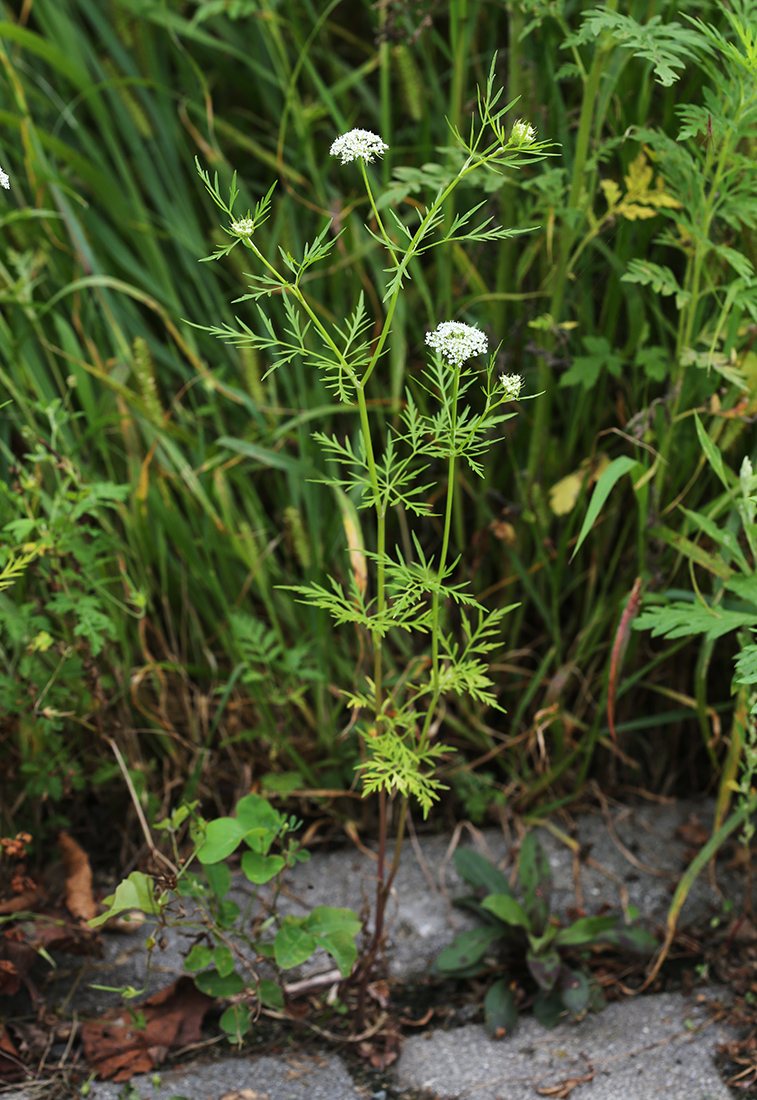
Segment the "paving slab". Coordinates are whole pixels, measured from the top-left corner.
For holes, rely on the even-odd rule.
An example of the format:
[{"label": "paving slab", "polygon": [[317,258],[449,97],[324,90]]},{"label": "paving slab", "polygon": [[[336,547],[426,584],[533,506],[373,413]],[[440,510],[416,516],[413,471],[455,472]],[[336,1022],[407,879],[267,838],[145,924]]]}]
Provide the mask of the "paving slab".
[{"label": "paving slab", "polygon": [[[406,1038],[400,1060],[393,1073],[392,1097],[414,1088],[440,1100],[533,1100],[538,1089],[593,1073],[592,1081],[578,1081],[571,1092],[572,1100],[649,1100],[658,1095],[670,1100],[726,1100],[729,1094],[713,1063],[714,1047],[724,1038],[716,1024],[700,1030],[703,1008],[677,994],[661,994],[610,1005],[602,1014],[546,1032],[529,1016],[522,1017],[514,1034],[498,1042],[490,1041],[476,1024]],[[690,857],[692,814],[706,830],[712,825],[713,802],[677,802],[669,805],[647,804],[632,808],[617,807],[578,818],[572,835],[580,847],[578,855],[545,828],[539,829],[553,876],[552,912],[565,921],[568,908],[579,905],[591,916],[605,906],[620,914],[629,904],[638,907],[644,925],[659,932],[664,924],[673,890]],[[461,931],[477,925],[474,917],[451,904],[468,890],[457,874],[451,855],[458,844],[472,844],[509,873],[514,867],[515,852],[501,829],[462,829],[453,835],[407,839],[388,914],[387,964],[392,975],[410,983],[422,978],[433,959]],[[184,974],[183,959],[192,943],[179,928],[165,934],[165,949],[154,951],[151,973],[146,976],[144,939],[152,924],[131,935],[103,933],[104,957],[98,960],[60,955],[47,987],[48,1004],[85,1017],[122,1003],[118,994],[91,989],[92,984],[146,986],[148,997]],[[181,1095],[191,1100],[217,1100],[243,1088],[271,1100],[352,1100],[364,1096],[337,1055],[325,1054],[307,1079],[311,1082],[304,1093],[285,1058],[230,1058],[165,1074],[157,1092],[150,1076],[132,1082],[142,1096],[162,1100]],[[345,906],[358,910],[373,903],[376,861],[353,847],[314,855],[287,875],[278,907],[281,913],[304,914],[317,905]],[[722,912],[723,896],[737,907],[744,902],[745,878],[720,863],[715,887],[706,873],[698,879],[682,911],[680,927],[699,925]],[[292,981],[333,967],[323,954],[287,975]],[[98,1082],[91,1094],[94,1100],[115,1100],[122,1087]],[[252,886],[236,874],[232,890],[244,909]],[[0,999],[0,1017],[11,1007]],[[257,1100],[244,1094],[234,1100]]]},{"label": "paving slab", "polygon": [[[131,1078],[128,1085],[144,1100],[171,1100],[180,1097],[190,1100],[290,1100],[366,1100],[371,1094],[355,1084],[339,1058],[329,1054],[312,1057],[304,1055],[286,1059],[269,1057],[250,1058],[240,1057],[156,1075],[142,1075]],[[89,1094],[91,1100],[122,1100],[124,1085],[107,1082],[95,1082]]]},{"label": "paving slab", "polygon": [[[577,819],[574,839],[581,845],[579,857],[545,828],[538,830],[550,862],[553,881],[552,912],[565,921],[569,908],[580,904],[590,916],[604,907],[620,915],[627,905],[638,908],[641,924],[655,932],[664,926],[673,890],[690,857],[691,845],[678,831],[696,818],[705,830],[711,828],[714,802],[678,801],[670,805],[646,804],[633,808],[615,807],[607,814],[586,814]],[[471,844],[507,871],[514,866],[514,854],[501,829],[462,830],[457,837],[437,836],[406,840],[387,915],[388,935],[386,954],[390,974],[404,981],[420,980],[435,957],[462,931],[476,926],[477,920],[451,903],[468,891],[455,869],[452,854],[457,845]],[[148,997],[183,974],[183,962],[193,938],[179,929],[165,930],[163,949],[154,951],[149,977],[142,943],[153,926],[148,924],[134,936],[104,933],[104,958],[81,961],[80,957],[58,956],[59,972],[49,975],[53,1000],[74,996],[81,1010],[94,1011],[120,1003],[119,995],[91,989],[91,984],[145,986]],[[301,915],[322,904],[358,910],[374,902],[376,862],[354,847],[313,855],[309,862],[296,865],[287,875],[278,906],[279,913]],[[723,896],[737,906],[744,901],[745,876],[723,868],[719,864],[716,887],[705,872],[697,879],[683,907],[678,927],[700,925],[722,913]],[[326,954],[319,953],[288,974],[293,981],[333,968]],[[234,875],[231,895],[245,911],[253,887],[241,874]]]},{"label": "paving slab", "polygon": [[608,1006],[603,1012],[585,1017],[580,1023],[563,1023],[548,1031],[532,1017],[522,1017],[512,1035],[500,1041],[490,1041],[482,1025],[469,1025],[453,1031],[439,1030],[405,1040],[396,1075],[400,1088],[412,1087],[425,1090],[436,1100],[537,1100],[537,1089],[546,1090],[574,1081],[570,1100],[724,1100],[730,1100],[731,1093],[718,1074],[714,1061],[717,1045],[733,1035],[731,1030],[712,1023],[704,1005],[677,993],[641,997]]}]

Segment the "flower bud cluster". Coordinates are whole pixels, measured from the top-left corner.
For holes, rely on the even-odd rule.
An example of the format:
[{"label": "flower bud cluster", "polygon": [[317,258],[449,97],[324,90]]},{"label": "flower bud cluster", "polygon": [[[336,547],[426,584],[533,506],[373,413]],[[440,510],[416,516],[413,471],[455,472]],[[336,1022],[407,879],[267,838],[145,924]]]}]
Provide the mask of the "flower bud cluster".
[{"label": "flower bud cluster", "polygon": [[245,218],[234,222],[231,225],[231,232],[241,238],[248,238],[252,236],[254,229],[254,221],[250,218]]},{"label": "flower bud cluster", "polygon": [[510,143],[520,146],[530,144],[534,141],[536,132],[534,127],[526,121],[522,119],[518,119],[513,124],[511,132]]},{"label": "flower bud cluster", "polygon": [[519,375],[515,375],[501,374],[500,379],[504,392],[504,400],[509,401],[517,400],[523,384],[523,378]]}]

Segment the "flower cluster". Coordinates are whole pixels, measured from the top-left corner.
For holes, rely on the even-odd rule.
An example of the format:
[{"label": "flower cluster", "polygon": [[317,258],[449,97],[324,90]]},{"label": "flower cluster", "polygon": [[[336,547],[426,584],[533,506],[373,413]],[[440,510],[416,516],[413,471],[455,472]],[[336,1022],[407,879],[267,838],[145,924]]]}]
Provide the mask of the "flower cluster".
[{"label": "flower cluster", "polygon": [[486,352],[488,348],[487,338],[483,332],[462,322],[446,321],[439,324],[433,332],[427,332],[425,339],[426,343],[439,353],[441,357],[453,366],[460,366],[468,359],[477,354]]},{"label": "flower cluster", "polygon": [[501,374],[500,379],[504,392],[504,400],[509,401],[517,400],[524,381],[521,375],[515,375]]},{"label": "flower cluster", "polygon": [[8,174],[4,172],[2,168],[0,168],[0,185],[6,189],[10,189],[10,185],[9,178]]},{"label": "flower cluster", "polygon": [[379,136],[369,131],[361,129],[354,129],[337,138],[333,143],[330,150],[330,155],[341,157],[341,163],[344,164],[356,159],[361,158],[370,163],[375,156],[381,156],[389,147]]},{"label": "flower cluster", "polygon": [[231,223],[231,232],[241,238],[246,238],[252,236],[254,229],[254,221],[250,218],[245,218]]},{"label": "flower cluster", "polygon": [[521,146],[533,143],[536,132],[534,127],[523,119],[519,119],[514,122],[511,132],[510,143]]}]

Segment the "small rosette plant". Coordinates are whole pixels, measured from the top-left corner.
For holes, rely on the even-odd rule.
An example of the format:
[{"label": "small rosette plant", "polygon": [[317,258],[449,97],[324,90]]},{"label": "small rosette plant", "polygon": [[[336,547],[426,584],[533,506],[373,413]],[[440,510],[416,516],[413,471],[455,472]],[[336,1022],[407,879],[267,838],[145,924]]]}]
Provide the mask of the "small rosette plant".
[{"label": "small rosette plant", "polygon": [[593,945],[607,944],[638,953],[652,952],[658,946],[655,937],[640,928],[622,923],[617,916],[582,917],[564,928],[550,914],[551,877],[548,858],[535,832],[529,832],[521,845],[518,870],[523,901],[518,900],[504,875],[484,857],[471,849],[458,849],[453,858],[459,874],[477,893],[455,902],[482,918],[483,926],[461,933],[437,958],[431,970],[439,976],[463,978],[497,974],[483,1001],[486,1027],[490,1035],[497,1037],[512,1033],[518,1013],[521,981],[530,978],[536,989],[533,1004],[534,1015],[544,1026],[552,1028],[565,1017],[581,1018],[588,1010],[599,1011],[605,1006],[604,998],[585,961]]}]

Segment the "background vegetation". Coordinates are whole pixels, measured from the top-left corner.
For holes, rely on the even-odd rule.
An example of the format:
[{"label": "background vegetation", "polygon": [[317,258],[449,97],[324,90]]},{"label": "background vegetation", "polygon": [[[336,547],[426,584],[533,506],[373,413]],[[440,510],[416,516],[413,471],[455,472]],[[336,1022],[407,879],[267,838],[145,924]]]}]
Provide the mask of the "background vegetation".
[{"label": "background vegetation", "polygon": [[[521,601],[504,623],[501,655],[492,669],[505,715],[464,704],[446,713],[444,739],[459,749],[441,771],[452,792],[434,822],[513,809],[542,814],[586,796],[595,780],[606,790],[682,794],[709,789],[728,756],[734,640],[661,640],[627,630],[638,597],[714,600],[720,583],[706,562],[681,551],[686,537],[707,553],[708,537],[684,513],[716,504],[725,523],[733,509],[701,451],[693,410],[731,468],[756,454],[751,423],[757,409],[755,262],[755,83],[726,52],[746,49],[721,3],[524,3],[265,0],[27,0],[4,6],[0,32],[0,163],[12,180],[0,210],[0,536],[0,567],[23,548],[37,556],[0,599],[0,825],[2,833],[111,821],[129,798],[111,747],[115,742],[150,816],[191,795],[221,813],[251,788],[278,792],[299,814],[370,830],[373,808],[354,787],[360,746],[339,693],[367,668],[367,639],[294,600],[281,586],[348,574],[351,508],[315,479],[324,462],[310,432],[355,433],[356,417],[333,411],[321,381],[297,362],[264,378],[270,364],[190,326],[252,323],[241,248],[219,264],[199,264],[224,239],[193,158],[227,184],[237,169],[242,212],[277,182],[272,217],[255,240],[266,256],[300,249],[332,218],[336,228],[355,207],[332,263],[310,275],[331,320],[346,316],[361,288],[375,310],[385,257],[362,225],[370,216],[358,186],[327,154],[334,137],[356,125],[379,133],[391,148],[376,170],[387,203],[422,204],[436,165],[453,159],[447,121],[465,130],[495,47],[507,102],[559,146],[557,155],[514,176],[476,179],[489,213],[503,225],[539,228],[510,242],[436,251],[415,272],[396,311],[380,406],[388,427],[400,413],[405,386],[424,366],[424,333],[446,317],[477,324],[501,345],[501,366],[544,396],[523,405],[480,483],[462,471],[453,535],[461,573],[491,607]],[[634,460],[572,559],[592,487],[611,459]],[[388,649],[399,671],[413,655],[394,637]],[[729,5],[747,27],[757,20],[754,2]],[[429,520],[421,543],[433,554],[441,529]],[[388,538],[413,555],[402,521]],[[617,743],[608,735],[608,690],[614,705]]]}]

